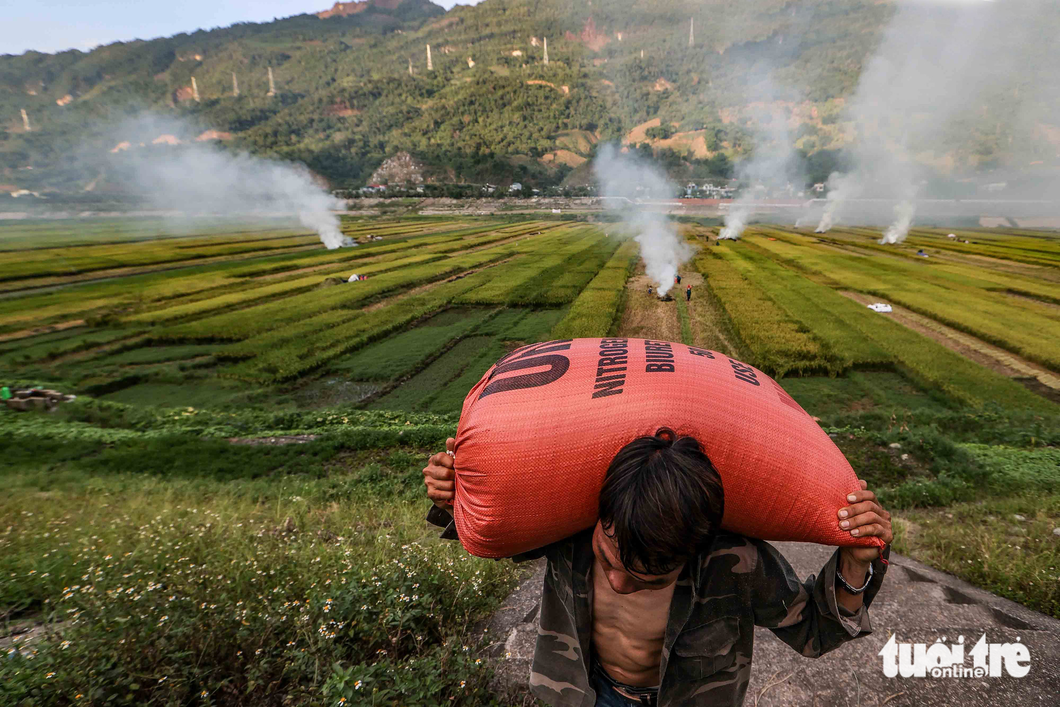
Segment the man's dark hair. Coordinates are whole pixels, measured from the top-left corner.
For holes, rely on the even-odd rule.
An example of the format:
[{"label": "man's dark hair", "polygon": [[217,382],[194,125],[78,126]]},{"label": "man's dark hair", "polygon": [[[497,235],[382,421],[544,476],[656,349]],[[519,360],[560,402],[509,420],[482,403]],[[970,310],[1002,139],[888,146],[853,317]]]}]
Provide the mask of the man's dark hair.
[{"label": "man's dark hair", "polygon": [[627,570],[654,575],[666,574],[710,544],[721,523],[724,507],[724,494],[721,478],[695,438],[687,436],[679,437],[670,429],[662,428],[653,436],[639,437],[622,448],[614,457],[608,469],[600,495],[599,516],[605,533],[616,540],[621,561]]}]

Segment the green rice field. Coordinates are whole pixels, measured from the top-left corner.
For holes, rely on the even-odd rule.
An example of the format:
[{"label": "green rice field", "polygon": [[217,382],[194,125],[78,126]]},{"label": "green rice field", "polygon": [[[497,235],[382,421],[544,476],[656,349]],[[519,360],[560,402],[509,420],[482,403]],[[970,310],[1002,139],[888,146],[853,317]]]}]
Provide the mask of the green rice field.
[{"label": "green rice field", "polygon": [[[455,430],[464,396],[497,359],[527,343],[574,337],[628,336],[660,338],[708,348],[753,364],[776,379],[823,426],[897,519],[895,549],[1060,618],[1060,405],[1060,234],[1042,230],[914,230],[904,244],[882,247],[875,229],[841,228],[819,235],[789,227],[752,225],[740,241],[716,242],[716,228],[686,222],[679,231],[698,251],[682,271],[694,294],[665,302],[647,294],[638,248],[610,223],[471,217],[343,218],[342,231],[360,245],[327,251],[314,234],[290,229],[216,228],[168,236],[153,222],[25,223],[0,230],[0,385],[48,387],[77,397],[49,412],[0,411],[3,534],[0,540],[0,704],[394,704],[523,704],[524,697],[489,693],[489,661],[479,660],[476,625],[496,609],[522,576],[520,567],[472,558],[425,527],[426,500],[419,469]],[[937,535],[914,531],[944,513],[963,523]],[[1029,518],[1018,543],[1008,525],[987,520],[1006,513]],[[891,314],[868,309],[875,301],[892,305]]]}]

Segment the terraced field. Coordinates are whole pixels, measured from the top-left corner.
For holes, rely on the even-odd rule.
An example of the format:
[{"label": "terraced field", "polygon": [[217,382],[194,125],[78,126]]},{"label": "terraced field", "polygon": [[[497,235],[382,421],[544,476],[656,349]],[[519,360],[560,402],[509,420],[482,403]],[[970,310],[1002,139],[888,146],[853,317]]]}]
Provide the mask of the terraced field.
[{"label": "terraced field", "polygon": [[[1060,241],[1044,233],[942,232],[916,230],[902,246],[880,246],[870,229],[837,229],[821,237],[777,227],[752,227],[741,241],[718,246],[707,228],[685,226],[685,237],[701,246],[670,304],[649,296],[634,244],[608,235],[606,227],[573,222],[420,219],[347,222],[342,230],[361,245],[327,252],[313,235],[284,232],[227,232],[155,239],[128,226],[96,241],[33,226],[0,251],[6,297],[0,299],[0,360],[17,379],[47,381],[107,399],[145,401],[164,390],[166,402],[214,400],[223,405],[260,396],[279,406],[312,404],[315,399],[381,408],[452,412],[459,409],[460,391],[515,345],[543,339],[618,334],[679,340],[737,355],[777,377],[844,376],[853,371],[891,370],[956,406],[1052,409],[1060,368]],[[873,313],[863,305],[879,298],[901,310],[892,316]],[[686,304],[683,287],[693,284],[694,298]],[[105,279],[85,282],[84,277],[106,271]],[[341,380],[328,392],[324,380]]]},{"label": "terraced field", "polygon": [[[62,245],[28,251],[21,247],[0,254],[20,268],[9,268],[9,283],[22,289],[0,301],[0,359],[21,376],[53,381],[68,389],[116,400],[148,402],[156,394],[167,404],[180,404],[181,391],[198,404],[216,394],[216,403],[228,405],[253,389],[312,388],[321,377],[342,375],[348,390],[373,391],[362,404],[392,408],[408,399],[407,409],[455,410],[459,405],[456,394],[442,394],[450,382],[479,376],[515,343],[544,339],[597,274],[617,272],[615,291],[621,289],[632,254],[628,245],[616,256],[620,243],[595,226],[538,221],[458,223],[420,218],[401,222],[347,223],[343,231],[363,245],[326,252],[314,236],[260,236],[233,234],[157,239],[102,245]],[[121,277],[86,283],[79,279],[90,272],[137,269]],[[430,379],[438,396],[410,393]],[[248,257],[198,264],[221,253]],[[483,344],[466,357],[468,337]],[[50,289],[39,290],[41,278],[49,278]],[[177,270],[160,267],[175,262],[186,264]]]}]

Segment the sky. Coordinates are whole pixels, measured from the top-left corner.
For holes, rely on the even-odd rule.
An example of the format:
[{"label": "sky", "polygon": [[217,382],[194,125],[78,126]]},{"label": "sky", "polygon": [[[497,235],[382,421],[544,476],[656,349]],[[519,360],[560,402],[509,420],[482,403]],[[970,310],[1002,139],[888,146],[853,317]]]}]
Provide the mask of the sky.
[{"label": "sky", "polygon": [[[28,50],[54,52],[74,48],[86,51],[101,44],[138,39],[150,39],[203,29],[222,27],[238,22],[266,22],[278,18],[324,10],[331,6],[335,0],[183,0],[176,2],[158,2],[146,0],[0,0],[0,54],[21,54]],[[481,0],[432,0],[447,9],[457,4],[472,5]]]}]

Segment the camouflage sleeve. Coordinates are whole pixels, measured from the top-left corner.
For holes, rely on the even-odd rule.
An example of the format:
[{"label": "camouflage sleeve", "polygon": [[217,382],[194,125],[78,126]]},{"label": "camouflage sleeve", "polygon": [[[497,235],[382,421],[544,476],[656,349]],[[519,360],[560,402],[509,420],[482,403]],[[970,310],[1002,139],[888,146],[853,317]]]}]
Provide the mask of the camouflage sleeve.
[{"label": "camouflage sleeve", "polygon": [[[879,559],[873,562],[873,577],[863,596],[863,606],[855,613],[838,605],[836,598],[836,570],[839,559],[839,548],[835,551],[817,576],[811,575],[802,583],[788,561],[771,544],[757,540],[751,540],[758,546],[758,561],[755,570],[751,573],[752,597],[756,625],[768,628],[781,640],[805,656],[815,658],[834,649],[845,642],[872,632],[867,610],[882,583],[887,565]],[[889,546],[884,553],[884,561],[889,554]]]}]

